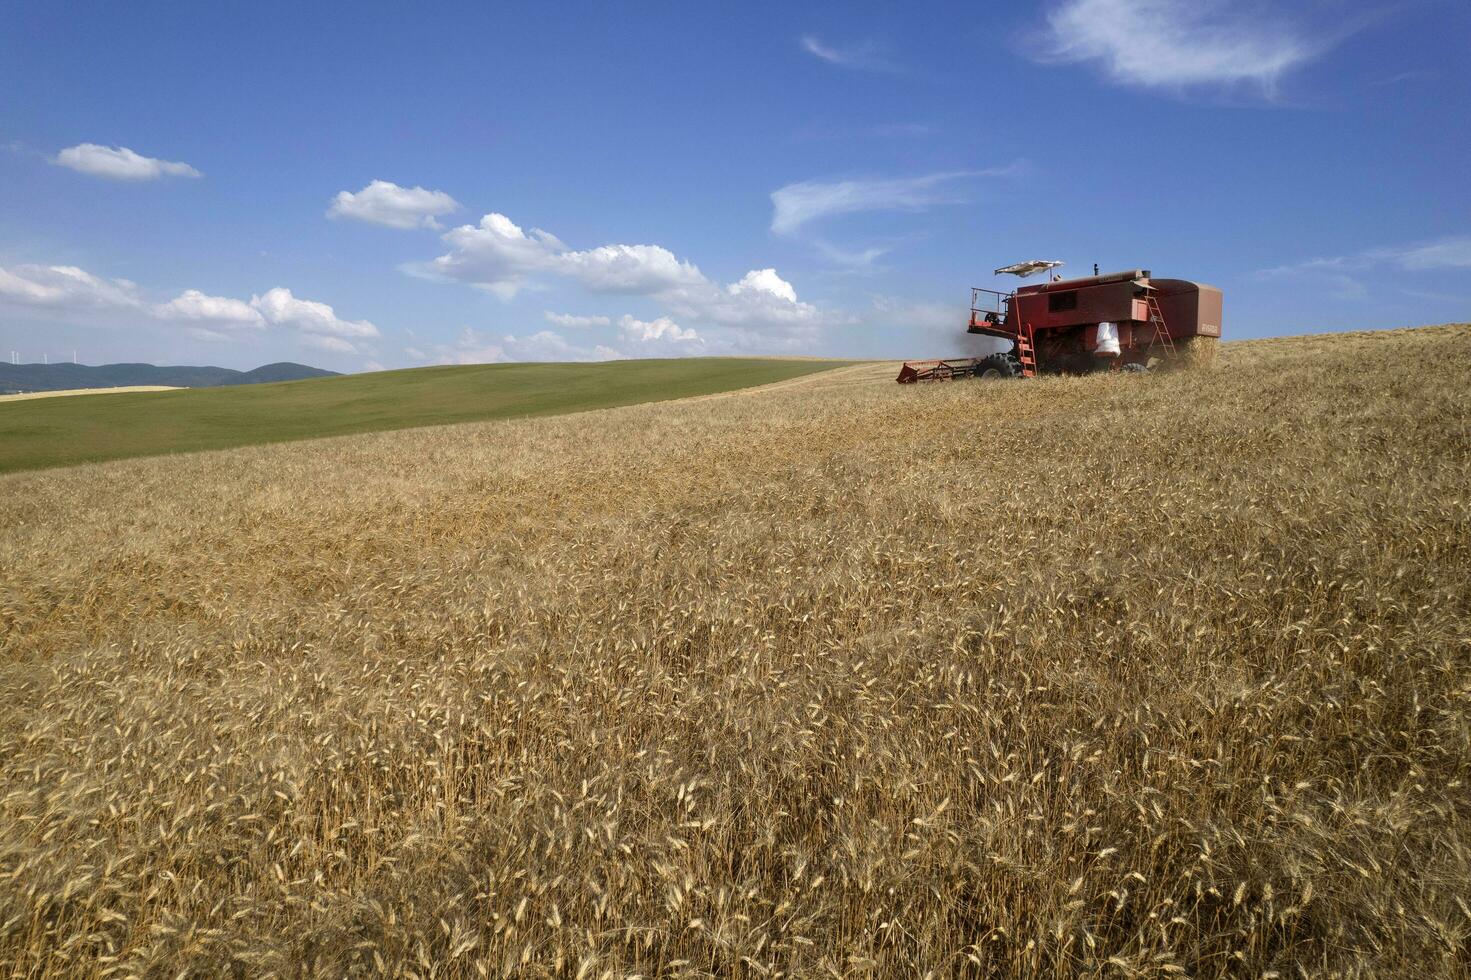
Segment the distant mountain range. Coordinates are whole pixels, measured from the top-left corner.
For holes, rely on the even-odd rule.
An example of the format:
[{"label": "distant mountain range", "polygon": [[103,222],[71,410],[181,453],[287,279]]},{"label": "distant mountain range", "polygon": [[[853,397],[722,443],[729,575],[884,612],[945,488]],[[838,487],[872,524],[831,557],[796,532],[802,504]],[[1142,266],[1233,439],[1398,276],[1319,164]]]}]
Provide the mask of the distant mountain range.
[{"label": "distant mountain range", "polygon": [[206,387],[288,381],[334,376],[338,373],[291,362],[277,362],[246,371],[210,366],[161,366],[139,363],[132,363],[92,366],[66,363],[54,364],[0,364],[0,394],[77,389],[143,386]]}]

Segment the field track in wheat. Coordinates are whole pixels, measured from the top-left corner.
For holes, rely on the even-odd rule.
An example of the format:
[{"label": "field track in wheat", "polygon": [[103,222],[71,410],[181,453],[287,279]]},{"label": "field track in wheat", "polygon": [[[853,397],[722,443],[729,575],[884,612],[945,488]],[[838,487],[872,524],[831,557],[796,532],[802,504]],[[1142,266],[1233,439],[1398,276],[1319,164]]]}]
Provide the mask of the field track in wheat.
[{"label": "field track in wheat", "polygon": [[846,368],[775,389],[553,417],[473,423],[11,474],[0,480],[0,973],[16,976],[396,975],[426,977],[1467,976],[1471,955],[1471,326],[1226,343],[1214,371],[899,387],[876,367]]}]

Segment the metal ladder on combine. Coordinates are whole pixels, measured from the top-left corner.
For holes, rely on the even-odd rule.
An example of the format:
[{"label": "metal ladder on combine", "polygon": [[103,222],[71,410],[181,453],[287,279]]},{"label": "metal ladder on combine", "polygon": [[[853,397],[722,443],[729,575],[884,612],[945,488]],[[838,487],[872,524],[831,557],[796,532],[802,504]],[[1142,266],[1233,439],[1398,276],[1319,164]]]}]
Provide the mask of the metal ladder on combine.
[{"label": "metal ladder on combine", "polygon": [[1033,326],[1029,323],[1023,323],[1018,330],[1015,343],[1017,357],[1021,367],[1021,376],[1025,378],[1032,378],[1037,376]]},{"label": "metal ladder on combine", "polygon": [[1146,296],[1146,301],[1149,321],[1155,333],[1150,342],[1150,348],[1158,346],[1162,348],[1167,356],[1172,357],[1176,354],[1176,348],[1170,335],[1161,309],[1155,296],[1151,294]]}]

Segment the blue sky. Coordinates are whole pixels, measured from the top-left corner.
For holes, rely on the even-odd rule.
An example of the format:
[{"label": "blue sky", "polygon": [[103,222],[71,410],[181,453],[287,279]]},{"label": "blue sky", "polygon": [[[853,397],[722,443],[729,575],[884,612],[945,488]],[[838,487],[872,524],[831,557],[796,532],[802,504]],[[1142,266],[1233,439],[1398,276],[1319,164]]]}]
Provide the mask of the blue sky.
[{"label": "blue sky", "polygon": [[1024,258],[1064,259],[1073,273],[1138,266],[1223,287],[1228,338],[1466,320],[1471,313],[1470,6],[1458,0],[1395,3],[1052,0],[1037,4],[598,4],[0,4],[0,353],[98,363],[129,360],[249,367],[284,358],[349,371],[442,362],[763,353],[915,358],[962,353],[969,285],[997,285],[989,270]]}]

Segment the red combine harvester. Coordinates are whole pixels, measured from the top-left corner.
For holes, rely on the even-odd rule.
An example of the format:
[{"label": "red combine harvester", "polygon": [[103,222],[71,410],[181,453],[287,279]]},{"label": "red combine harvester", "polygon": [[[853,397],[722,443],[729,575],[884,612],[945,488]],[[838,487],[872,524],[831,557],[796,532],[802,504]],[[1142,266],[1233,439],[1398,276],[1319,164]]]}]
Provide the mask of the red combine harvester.
[{"label": "red combine harvester", "polygon": [[[1010,293],[973,287],[968,332],[1011,341],[1011,349],[985,357],[904,363],[897,380],[902,383],[973,378],[1033,377],[1039,373],[1089,373],[1101,370],[1143,371],[1162,364],[1207,362],[1221,333],[1222,291],[1213,287],[1185,280],[1152,278],[1149,270],[1135,269],[1114,273],[1025,285]],[[996,269],[996,274],[1027,276],[1055,269],[1061,262],[1032,261]]]}]

